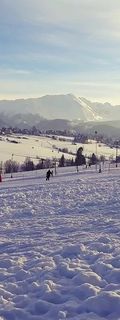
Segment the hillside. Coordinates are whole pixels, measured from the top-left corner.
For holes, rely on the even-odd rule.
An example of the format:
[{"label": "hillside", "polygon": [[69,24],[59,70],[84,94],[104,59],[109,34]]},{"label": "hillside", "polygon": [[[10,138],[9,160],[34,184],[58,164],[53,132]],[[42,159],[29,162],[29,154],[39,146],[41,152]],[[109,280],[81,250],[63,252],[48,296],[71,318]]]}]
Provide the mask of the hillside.
[{"label": "hillside", "polygon": [[[83,154],[89,156],[96,151],[96,145],[95,141],[89,141],[89,143],[84,144],[80,143],[73,144],[73,138],[68,138],[62,137],[62,139],[59,137],[53,138],[49,136],[31,136],[17,135],[13,134],[13,135],[4,136],[0,136],[0,148],[1,152],[0,159],[3,163],[7,160],[11,159],[12,155],[14,160],[20,163],[23,163],[27,157],[33,158],[35,163],[38,163],[39,159],[43,158],[46,159],[60,159],[63,153],[66,159],[74,159],[76,154],[77,149],[82,146],[83,148]],[[97,147],[97,152],[98,156],[104,155],[107,160],[111,155],[114,159],[116,154],[116,149],[112,147],[112,149],[104,144],[100,143]],[[62,150],[66,148],[69,151],[65,154]]]}]

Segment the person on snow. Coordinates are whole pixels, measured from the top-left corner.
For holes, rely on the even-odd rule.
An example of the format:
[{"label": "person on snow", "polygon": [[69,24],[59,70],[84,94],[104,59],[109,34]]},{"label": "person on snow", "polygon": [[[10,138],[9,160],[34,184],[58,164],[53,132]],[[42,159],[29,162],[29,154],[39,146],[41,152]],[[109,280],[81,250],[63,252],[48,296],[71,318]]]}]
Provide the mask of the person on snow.
[{"label": "person on snow", "polygon": [[46,180],[49,180],[51,174],[52,175],[54,174],[49,170],[51,169],[49,169],[46,174]]}]

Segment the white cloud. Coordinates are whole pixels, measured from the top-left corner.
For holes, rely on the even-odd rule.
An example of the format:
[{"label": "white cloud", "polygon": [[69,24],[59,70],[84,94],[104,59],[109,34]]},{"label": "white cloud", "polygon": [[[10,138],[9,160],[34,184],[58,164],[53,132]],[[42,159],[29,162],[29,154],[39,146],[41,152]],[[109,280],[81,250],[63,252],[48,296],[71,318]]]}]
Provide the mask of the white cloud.
[{"label": "white cloud", "polygon": [[[68,27],[72,30],[79,31],[77,30],[85,31],[86,30],[89,34],[91,31],[100,33],[100,31],[107,27],[109,31],[113,31],[113,27],[116,31],[119,31],[120,21],[120,0],[102,0],[98,1],[94,0],[30,0],[1,0],[5,19],[5,10],[6,12],[6,21],[10,19],[14,22],[14,21],[18,20],[18,22],[27,22],[36,25],[40,26],[44,24],[62,27]],[[1,12],[0,17],[3,18],[2,10]]]}]

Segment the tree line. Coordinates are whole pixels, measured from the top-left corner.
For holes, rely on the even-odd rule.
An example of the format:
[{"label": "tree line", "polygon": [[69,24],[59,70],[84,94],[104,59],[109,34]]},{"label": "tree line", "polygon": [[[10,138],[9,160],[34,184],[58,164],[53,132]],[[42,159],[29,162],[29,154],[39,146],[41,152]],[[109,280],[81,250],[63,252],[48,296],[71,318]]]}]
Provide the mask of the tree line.
[{"label": "tree line", "polygon": [[[7,160],[4,164],[4,172],[7,173],[11,173],[23,171],[28,171],[44,169],[52,168],[56,166],[56,165],[59,167],[72,166],[76,166],[76,167],[84,165],[88,165],[90,166],[96,164],[97,161],[98,163],[98,159],[97,157],[94,153],[89,157],[86,158],[83,154],[83,148],[81,147],[79,147],[76,153],[76,155],[75,159],[66,159],[64,154],[58,159],[39,159],[38,163],[36,165],[34,162],[31,157],[26,157],[25,161],[21,164],[16,161],[12,159]],[[103,156],[102,155],[100,160],[103,161],[105,160],[105,157]]]}]

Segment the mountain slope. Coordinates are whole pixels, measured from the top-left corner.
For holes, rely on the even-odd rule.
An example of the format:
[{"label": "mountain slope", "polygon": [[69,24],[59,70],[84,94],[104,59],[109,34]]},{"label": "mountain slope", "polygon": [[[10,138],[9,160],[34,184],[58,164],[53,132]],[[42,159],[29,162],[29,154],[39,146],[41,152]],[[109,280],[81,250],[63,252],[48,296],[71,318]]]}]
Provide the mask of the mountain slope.
[{"label": "mountain slope", "polygon": [[82,105],[80,106],[79,102],[77,101],[73,95],[69,94],[67,95],[47,95],[40,98],[30,99],[19,99],[11,101],[0,101],[0,112],[4,112],[5,114],[30,113],[36,114],[36,113],[43,117],[47,119],[65,119],[69,120],[76,119],[81,119],[82,121],[87,120],[85,115],[84,113],[84,109]]},{"label": "mountain slope", "polygon": [[107,121],[120,120],[120,106],[112,106],[111,104],[107,103],[92,102],[82,97],[77,98],[74,94],[67,94],[65,95],[47,95],[39,98],[27,99],[19,99],[11,101],[3,100],[0,101],[0,113],[4,113],[6,115],[27,114],[31,114],[36,115],[37,113],[40,117],[51,120],[56,119],[63,119],[71,121],[71,120],[90,121]]},{"label": "mountain slope", "polygon": [[[80,98],[83,103],[84,103],[84,107],[86,107],[86,112],[88,108],[89,109],[92,110],[93,114],[95,115],[95,119],[93,120],[107,121],[120,120],[120,105],[116,105],[114,106],[107,102],[103,103],[97,102],[92,102],[84,98]],[[96,116],[97,114],[97,118]]]}]

